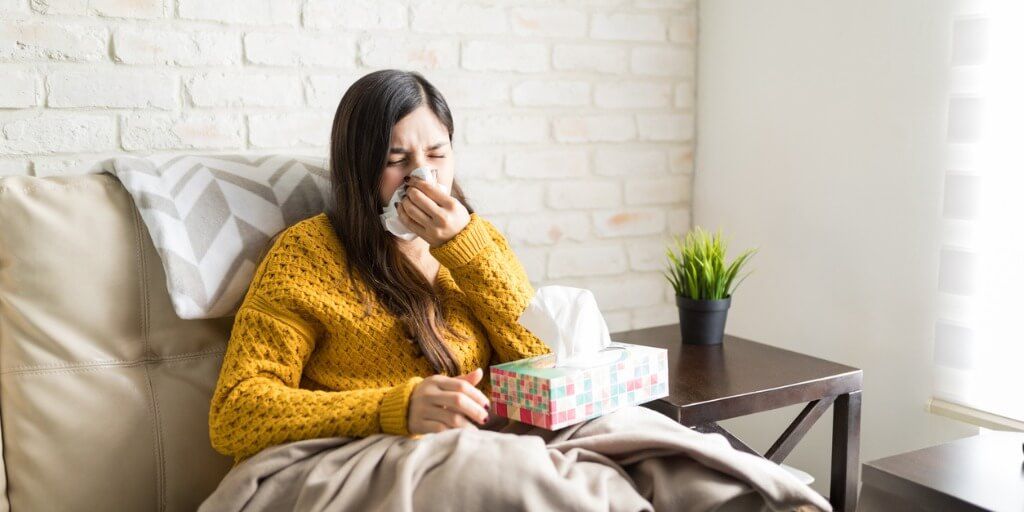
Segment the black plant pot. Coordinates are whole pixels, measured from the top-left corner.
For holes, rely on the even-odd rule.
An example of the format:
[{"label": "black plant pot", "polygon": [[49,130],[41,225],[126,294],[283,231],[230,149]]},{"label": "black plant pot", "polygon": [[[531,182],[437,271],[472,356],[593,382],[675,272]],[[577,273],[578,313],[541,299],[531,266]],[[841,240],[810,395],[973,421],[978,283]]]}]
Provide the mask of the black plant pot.
[{"label": "black plant pot", "polygon": [[714,300],[696,300],[676,294],[676,301],[679,311],[679,319],[683,344],[700,345],[706,345],[721,344],[723,339],[728,310],[731,302],[731,297]]}]

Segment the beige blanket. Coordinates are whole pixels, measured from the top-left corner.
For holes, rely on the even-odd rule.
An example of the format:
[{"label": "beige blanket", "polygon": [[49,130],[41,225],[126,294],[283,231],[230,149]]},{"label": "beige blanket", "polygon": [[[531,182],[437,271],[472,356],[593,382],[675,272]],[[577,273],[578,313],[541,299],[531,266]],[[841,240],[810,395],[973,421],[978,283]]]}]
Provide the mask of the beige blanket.
[{"label": "beige blanket", "polygon": [[597,511],[703,511],[732,509],[741,501],[745,510],[832,510],[828,502],[781,467],[770,461],[733,449],[721,435],[694,432],[649,409],[633,406],[553,432],[517,422],[508,422],[491,430],[456,429],[414,438],[379,434],[364,438],[335,437],[292,442],[265,449],[233,468],[198,512],[263,511],[387,511],[482,510]]}]

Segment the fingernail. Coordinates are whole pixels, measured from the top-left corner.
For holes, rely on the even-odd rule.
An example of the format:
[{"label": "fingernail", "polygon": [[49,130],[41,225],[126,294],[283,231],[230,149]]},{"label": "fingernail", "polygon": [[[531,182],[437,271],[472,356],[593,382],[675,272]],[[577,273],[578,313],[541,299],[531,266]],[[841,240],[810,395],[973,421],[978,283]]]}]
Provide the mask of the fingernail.
[{"label": "fingernail", "polygon": [[489,410],[490,406],[489,402],[488,404],[485,404],[484,407],[486,410]]}]

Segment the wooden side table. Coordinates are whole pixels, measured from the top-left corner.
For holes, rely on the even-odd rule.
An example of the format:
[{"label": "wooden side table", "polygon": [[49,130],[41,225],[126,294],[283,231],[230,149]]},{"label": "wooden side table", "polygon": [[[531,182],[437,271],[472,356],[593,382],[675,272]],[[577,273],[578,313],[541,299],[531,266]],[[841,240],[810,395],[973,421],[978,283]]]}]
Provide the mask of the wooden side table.
[{"label": "wooden side table", "polygon": [[610,334],[612,340],[667,349],[670,379],[669,396],[643,405],[697,430],[722,434],[738,449],[760,455],[717,423],[722,420],[802,403],[808,404],[763,456],[777,463],[782,462],[820,416],[833,405],[833,416],[830,500],[835,510],[853,512],[857,506],[859,475],[859,455],[862,370],[726,334],[722,345],[699,346],[682,344],[679,324],[671,324]]}]

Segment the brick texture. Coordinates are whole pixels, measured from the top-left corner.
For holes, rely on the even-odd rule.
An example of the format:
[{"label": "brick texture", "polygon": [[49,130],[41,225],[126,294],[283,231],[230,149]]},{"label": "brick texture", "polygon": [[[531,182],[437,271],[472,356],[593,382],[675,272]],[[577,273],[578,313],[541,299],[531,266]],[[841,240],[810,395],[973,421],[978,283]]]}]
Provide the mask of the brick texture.
[{"label": "brick texture", "polygon": [[194,151],[327,153],[334,110],[349,84],[369,72],[387,67],[420,71],[444,93],[455,115],[456,174],[474,207],[506,233],[534,285],[563,284],[592,288],[613,331],[675,321],[671,290],[663,275],[665,243],[689,229],[694,138],[696,1],[629,0],[572,2],[417,0],[101,0],[62,2],[14,0],[0,4],[0,176],[84,173],[98,160],[120,154]]}]

